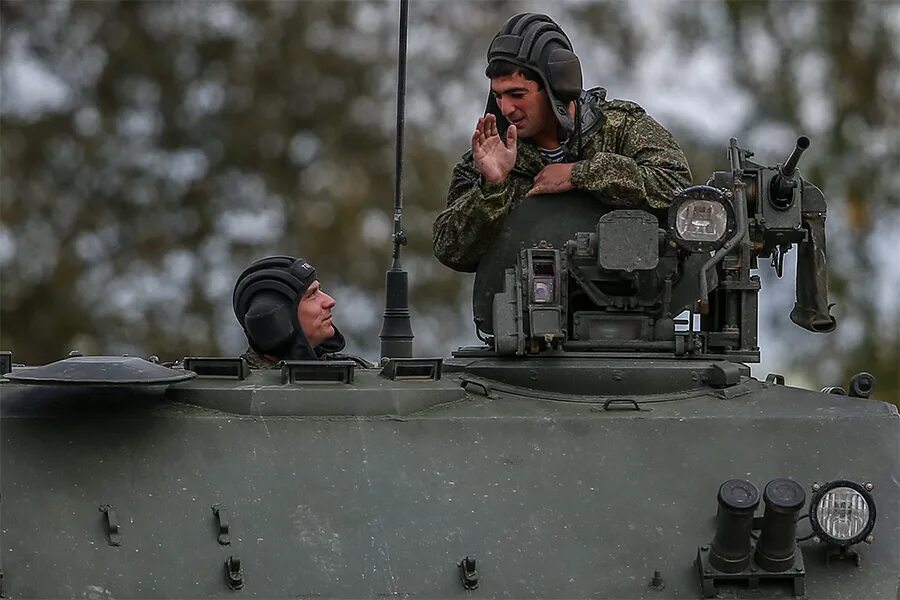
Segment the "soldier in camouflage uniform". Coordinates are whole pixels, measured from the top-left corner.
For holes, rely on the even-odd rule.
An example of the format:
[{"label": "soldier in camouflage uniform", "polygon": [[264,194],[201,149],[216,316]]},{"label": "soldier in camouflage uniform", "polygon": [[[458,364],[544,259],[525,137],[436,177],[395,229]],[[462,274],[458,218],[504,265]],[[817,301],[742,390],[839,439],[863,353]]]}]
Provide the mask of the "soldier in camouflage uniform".
[{"label": "soldier in camouflage uniform", "polygon": [[444,264],[458,271],[475,272],[482,256],[496,239],[506,215],[527,195],[559,193],[575,189],[589,192],[613,208],[665,209],[679,190],[691,184],[691,176],[685,156],[671,134],[634,102],[607,100],[604,88],[581,91],[581,67],[568,39],[556,23],[544,14],[520,14],[509,19],[490,45],[486,75],[492,81],[485,116],[478,121],[470,149],[453,170],[446,209],[437,216],[433,228],[434,255]]},{"label": "soldier in camouflage uniform", "polygon": [[375,365],[357,357],[339,353],[345,346],[344,337],[333,323],[332,310],[336,303],[334,299],[322,290],[314,267],[305,260],[287,256],[274,256],[258,260],[245,269],[238,278],[233,294],[233,310],[248,339],[249,347],[243,356],[251,368],[261,369],[277,367],[281,360],[327,360],[350,359],[367,368]]}]

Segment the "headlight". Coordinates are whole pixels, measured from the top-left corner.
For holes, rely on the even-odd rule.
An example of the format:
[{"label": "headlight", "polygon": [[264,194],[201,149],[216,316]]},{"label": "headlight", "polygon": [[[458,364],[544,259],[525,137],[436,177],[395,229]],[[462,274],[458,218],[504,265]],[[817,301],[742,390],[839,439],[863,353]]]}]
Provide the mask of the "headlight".
[{"label": "headlight", "polygon": [[876,514],[875,505],[869,492],[872,484],[861,485],[852,481],[840,480],[822,485],[815,490],[811,499],[810,514],[810,521],[814,534],[823,541],[840,546],[849,546],[866,540],[874,526]]},{"label": "headlight", "polygon": [[669,211],[669,231],[678,245],[691,252],[706,252],[719,249],[733,234],[735,227],[734,209],[721,191],[710,186],[700,185],[685,189],[675,197]]},{"label": "headlight", "polygon": [[727,229],[727,216],[724,206],[718,203],[704,200],[694,200],[683,203],[676,212],[676,231],[681,238],[687,241],[703,241],[714,242],[722,239]]}]

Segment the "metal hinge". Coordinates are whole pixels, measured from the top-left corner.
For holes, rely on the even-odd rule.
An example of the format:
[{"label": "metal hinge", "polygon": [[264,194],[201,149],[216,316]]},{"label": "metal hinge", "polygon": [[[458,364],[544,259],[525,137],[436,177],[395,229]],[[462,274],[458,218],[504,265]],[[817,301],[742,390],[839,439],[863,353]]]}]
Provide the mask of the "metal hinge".
[{"label": "metal hinge", "polygon": [[230,556],[225,563],[225,572],[226,582],[230,590],[238,590],[242,589],[244,585],[243,576],[243,570],[241,564],[240,558],[236,556]]},{"label": "metal hinge", "polygon": [[122,538],[119,521],[112,505],[106,504],[100,506],[99,510],[105,514],[106,532],[109,546],[122,546]]},{"label": "metal hinge", "polygon": [[228,510],[222,505],[217,503],[211,507],[216,518],[218,531],[217,536],[218,543],[221,545],[230,545],[230,523]]},{"label": "metal hinge", "polygon": [[467,556],[458,562],[459,573],[462,585],[467,590],[473,590],[477,589],[479,584],[478,575],[476,567],[476,559],[473,557]]}]

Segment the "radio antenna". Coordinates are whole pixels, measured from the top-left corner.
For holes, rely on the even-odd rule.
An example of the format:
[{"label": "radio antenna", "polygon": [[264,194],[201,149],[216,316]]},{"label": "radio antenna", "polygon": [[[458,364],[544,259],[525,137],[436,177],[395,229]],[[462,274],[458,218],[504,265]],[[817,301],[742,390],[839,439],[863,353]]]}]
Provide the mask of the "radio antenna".
[{"label": "radio antenna", "polygon": [[385,299],[385,310],[383,316],[383,326],[380,334],[382,358],[406,358],[413,356],[413,337],[408,300],[408,273],[401,267],[400,250],[408,241],[402,226],[402,179],[405,112],[407,40],[408,18],[408,0],[400,0],[400,10],[398,65],[397,110],[395,175],[392,267],[386,274]]}]

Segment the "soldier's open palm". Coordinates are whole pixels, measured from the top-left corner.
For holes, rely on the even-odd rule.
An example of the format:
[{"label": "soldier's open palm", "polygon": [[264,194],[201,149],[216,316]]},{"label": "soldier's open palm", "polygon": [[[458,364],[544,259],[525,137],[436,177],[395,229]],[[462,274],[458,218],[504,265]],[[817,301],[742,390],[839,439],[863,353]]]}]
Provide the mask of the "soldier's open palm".
[{"label": "soldier's open palm", "polygon": [[494,115],[487,115],[479,120],[472,138],[472,149],[475,166],[488,182],[504,182],[515,164],[517,153],[517,133],[515,125],[510,125],[507,132],[505,145],[500,136]]}]

